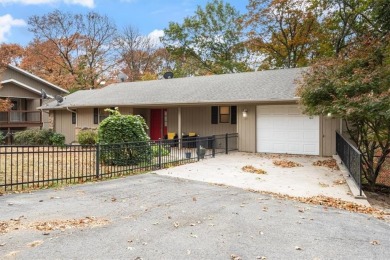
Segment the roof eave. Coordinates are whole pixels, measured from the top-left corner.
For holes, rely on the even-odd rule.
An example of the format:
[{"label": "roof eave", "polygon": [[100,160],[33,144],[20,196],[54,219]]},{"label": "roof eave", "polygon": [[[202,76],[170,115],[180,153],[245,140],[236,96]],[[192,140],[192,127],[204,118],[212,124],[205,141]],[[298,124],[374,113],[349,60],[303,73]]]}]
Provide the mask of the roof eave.
[{"label": "roof eave", "polygon": [[167,102],[151,103],[145,103],[123,104],[106,104],[78,105],[71,104],[67,105],[54,106],[46,107],[41,106],[39,109],[46,110],[60,110],[70,108],[85,108],[108,107],[169,107],[190,106],[213,105],[220,105],[235,104],[233,105],[248,104],[275,103],[296,103],[299,99],[294,98],[292,99],[275,99],[253,100],[242,100],[220,101],[202,101],[187,103],[171,103]]}]

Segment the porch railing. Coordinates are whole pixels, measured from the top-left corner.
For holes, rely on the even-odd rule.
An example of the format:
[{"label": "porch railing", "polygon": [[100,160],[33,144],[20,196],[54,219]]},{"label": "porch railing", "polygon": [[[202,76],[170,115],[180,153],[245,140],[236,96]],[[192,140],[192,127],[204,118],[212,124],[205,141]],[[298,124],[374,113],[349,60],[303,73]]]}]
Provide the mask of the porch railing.
[{"label": "porch railing", "polygon": [[0,112],[0,122],[2,123],[15,124],[21,123],[34,124],[38,124],[42,122],[41,117],[41,113],[40,111],[32,110],[10,110],[12,111]]},{"label": "porch railing", "polygon": [[83,182],[96,179],[109,178],[172,167],[183,164],[198,161],[204,158],[211,158],[219,154],[237,150],[237,144],[238,134],[225,134],[203,137],[139,142],[115,144],[98,144],[89,146],[71,145],[63,147],[53,146],[0,146],[0,191],[19,190],[51,186],[58,184]]},{"label": "porch railing", "polygon": [[353,178],[359,189],[360,196],[362,196],[362,189],[361,185],[362,175],[362,155],[352,143],[341,135],[340,133],[336,132],[336,151],[339,156],[341,160],[348,170],[350,174]]}]

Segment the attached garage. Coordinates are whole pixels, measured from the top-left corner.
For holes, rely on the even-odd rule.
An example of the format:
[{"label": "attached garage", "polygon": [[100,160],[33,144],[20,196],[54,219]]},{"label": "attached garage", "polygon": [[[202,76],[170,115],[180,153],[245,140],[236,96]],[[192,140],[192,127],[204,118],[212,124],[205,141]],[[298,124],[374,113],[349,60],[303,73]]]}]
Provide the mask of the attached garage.
[{"label": "attached garage", "polygon": [[282,153],[295,154],[320,155],[320,119],[318,116],[312,117],[302,114],[297,105],[262,105],[257,106],[256,121],[256,151],[266,153]]}]

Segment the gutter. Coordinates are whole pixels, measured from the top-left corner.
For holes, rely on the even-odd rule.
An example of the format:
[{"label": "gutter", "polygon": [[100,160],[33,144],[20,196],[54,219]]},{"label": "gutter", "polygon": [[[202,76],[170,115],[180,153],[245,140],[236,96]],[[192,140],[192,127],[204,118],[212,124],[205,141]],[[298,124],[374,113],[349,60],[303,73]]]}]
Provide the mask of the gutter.
[{"label": "gutter", "polygon": [[74,110],[69,109],[69,107],[66,107],[66,110],[70,112],[75,113],[77,114],[78,113]]}]

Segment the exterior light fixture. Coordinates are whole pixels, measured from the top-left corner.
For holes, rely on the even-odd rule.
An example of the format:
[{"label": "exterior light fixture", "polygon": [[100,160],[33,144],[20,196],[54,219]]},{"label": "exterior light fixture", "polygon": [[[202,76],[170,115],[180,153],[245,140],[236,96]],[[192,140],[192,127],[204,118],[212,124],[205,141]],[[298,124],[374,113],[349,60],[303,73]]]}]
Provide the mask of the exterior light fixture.
[{"label": "exterior light fixture", "polygon": [[332,113],[329,112],[327,115],[327,117],[330,117],[328,118],[332,117]]},{"label": "exterior light fixture", "polygon": [[248,110],[246,109],[245,108],[242,112],[242,114],[243,118],[247,118],[248,114]]}]

